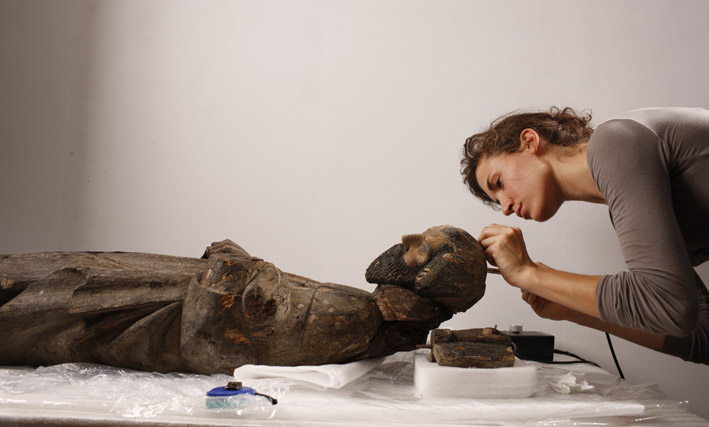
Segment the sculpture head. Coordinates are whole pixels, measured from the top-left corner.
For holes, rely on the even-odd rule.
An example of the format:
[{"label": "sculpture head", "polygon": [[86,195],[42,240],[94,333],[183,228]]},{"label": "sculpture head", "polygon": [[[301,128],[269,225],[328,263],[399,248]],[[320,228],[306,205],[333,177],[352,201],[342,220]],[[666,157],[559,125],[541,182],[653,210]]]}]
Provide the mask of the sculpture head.
[{"label": "sculpture head", "polygon": [[418,295],[436,302],[453,313],[465,311],[481,299],[484,294],[487,270],[486,261],[482,247],[471,235],[462,229],[447,225],[430,228],[422,233],[402,236],[402,243],[393,246],[382,254],[371,263],[365,274],[366,280],[371,283],[397,285],[412,290]]}]

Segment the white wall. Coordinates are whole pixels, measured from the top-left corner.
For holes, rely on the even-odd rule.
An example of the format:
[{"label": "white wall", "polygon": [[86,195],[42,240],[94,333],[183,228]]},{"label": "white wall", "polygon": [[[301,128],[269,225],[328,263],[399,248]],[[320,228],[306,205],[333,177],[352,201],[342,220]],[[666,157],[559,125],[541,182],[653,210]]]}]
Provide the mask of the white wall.
[{"label": "white wall", "polygon": [[[59,250],[122,250],[198,256],[211,241],[229,238],[285,270],[318,279],[373,289],[362,277],[369,262],[405,234],[450,222],[476,235],[484,225],[495,222],[523,227],[532,259],[580,273],[612,273],[625,268],[605,207],[571,204],[546,224],[526,223],[489,210],[467,193],[458,172],[463,140],[506,111],[559,105],[593,109],[596,124],[627,109],[648,106],[709,106],[709,3],[704,1],[413,1],[409,0],[335,1],[36,1],[0,1],[0,253]],[[572,351],[615,371],[603,334],[572,325],[539,319],[499,277],[490,277],[484,300],[445,326],[464,328],[518,323],[556,335],[558,348]],[[691,410],[709,419],[705,401],[709,370],[615,339],[616,350],[628,381],[659,383],[671,399],[692,400]]]}]

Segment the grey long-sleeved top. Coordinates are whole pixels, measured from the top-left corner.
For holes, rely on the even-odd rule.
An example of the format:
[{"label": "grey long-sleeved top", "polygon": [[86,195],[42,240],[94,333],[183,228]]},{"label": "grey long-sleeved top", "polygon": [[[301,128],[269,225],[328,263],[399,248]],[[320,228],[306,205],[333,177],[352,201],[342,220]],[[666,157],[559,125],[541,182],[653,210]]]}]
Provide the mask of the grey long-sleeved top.
[{"label": "grey long-sleeved top", "polygon": [[596,296],[601,319],[624,326],[667,335],[662,351],[694,362],[709,363],[709,294],[692,267],[709,260],[709,111],[698,108],[655,108],[627,112],[598,126],[588,143],[587,157],[593,178],[608,203],[611,217],[629,271],[602,276],[598,284]]}]

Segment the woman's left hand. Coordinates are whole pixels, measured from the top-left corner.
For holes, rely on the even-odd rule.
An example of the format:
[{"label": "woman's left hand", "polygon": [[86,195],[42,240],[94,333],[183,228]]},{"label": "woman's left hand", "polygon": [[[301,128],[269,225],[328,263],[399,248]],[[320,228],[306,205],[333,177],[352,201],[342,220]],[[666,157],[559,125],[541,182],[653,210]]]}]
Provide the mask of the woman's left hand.
[{"label": "woman's left hand", "polygon": [[574,313],[574,311],[569,308],[533,294],[526,291],[522,291],[522,298],[534,311],[540,317],[552,320],[571,320]]},{"label": "woman's left hand", "polygon": [[525,270],[536,267],[536,264],[532,261],[527,252],[522,232],[519,228],[493,224],[482,229],[478,239],[484,250],[487,259],[490,264],[498,267],[504,279],[511,285],[522,288],[524,282],[523,277]]}]

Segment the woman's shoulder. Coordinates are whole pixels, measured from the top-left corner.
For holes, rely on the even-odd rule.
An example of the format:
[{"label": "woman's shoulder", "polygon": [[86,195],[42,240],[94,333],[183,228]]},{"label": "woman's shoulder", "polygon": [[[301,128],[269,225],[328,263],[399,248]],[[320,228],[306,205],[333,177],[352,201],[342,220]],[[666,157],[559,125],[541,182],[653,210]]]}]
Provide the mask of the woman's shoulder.
[{"label": "woman's shoulder", "polygon": [[598,133],[596,140],[604,140],[613,135],[631,136],[638,133],[646,133],[642,128],[656,135],[662,140],[668,142],[673,136],[678,136],[684,133],[699,130],[709,130],[709,110],[701,108],[685,107],[654,107],[633,110],[622,113],[604,122],[595,129],[594,134]]},{"label": "woman's shoulder", "polygon": [[647,108],[629,111],[618,115],[604,122],[596,128],[589,141],[588,148],[589,161],[597,157],[623,156],[660,155],[667,163],[672,159],[681,159],[689,153],[701,152],[709,154],[709,110],[701,108],[673,107],[665,108]]},{"label": "woman's shoulder", "polygon": [[666,151],[663,143],[654,131],[638,121],[625,117],[618,117],[607,121],[597,127],[587,145],[587,162],[593,178],[607,199],[611,196],[610,187],[621,186],[625,183],[638,179],[639,175],[648,176],[651,171],[661,173],[665,169],[666,159]]},{"label": "woman's shoulder", "polygon": [[626,116],[619,116],[604,122],[595,129],[588,143],[588,155],[589,159],[603,158],[606,157],[615,158],[622,157],[627,153],[637,152],[640,147],[637,145],[642,144],[648,141],[648,137],[657,135],[643,123]]},{"label": "woman's shoulder", "polygon": [[650,128],[668,123],[678,123],[704,122],[709,120],[709,110],[698,107],[651,107],[627,111],[617,115],[611,120],[618,119],[623,119],[632,120],[642,124]]}]

